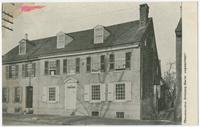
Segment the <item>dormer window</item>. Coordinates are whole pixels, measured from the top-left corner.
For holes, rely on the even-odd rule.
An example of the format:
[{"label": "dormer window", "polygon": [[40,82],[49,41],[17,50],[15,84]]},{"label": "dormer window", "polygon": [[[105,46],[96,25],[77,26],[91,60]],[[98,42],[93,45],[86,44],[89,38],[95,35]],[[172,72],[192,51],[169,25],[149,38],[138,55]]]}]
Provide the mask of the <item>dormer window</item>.
[{"label": "dormer window", "polygon": [[72,37],[71,37],[67,35],[63,32],[59,32],[58,34],[57,32],[57,46],[58,50],[60,48],[65,48],[65,46],[71,42],[73,40]]},{"label": "dormer window", "polygon": [[19,43],[19,55],[23,55],[26,54],[26,42],[27,41],[23,40]]},{"label": "dormer window", "polygon": [[103,26],[99,25],[97,25],[94,29],[94,44],[100,44],[104,42],[104,41],[110,34]]},{"label": "dormer window", "polygon": [[94,44],[104,43],[103,42],[104,38],[103,39],[103,34],[104,30],[103,26],[98,25],[98,27],[97,25],[94,29]]}]

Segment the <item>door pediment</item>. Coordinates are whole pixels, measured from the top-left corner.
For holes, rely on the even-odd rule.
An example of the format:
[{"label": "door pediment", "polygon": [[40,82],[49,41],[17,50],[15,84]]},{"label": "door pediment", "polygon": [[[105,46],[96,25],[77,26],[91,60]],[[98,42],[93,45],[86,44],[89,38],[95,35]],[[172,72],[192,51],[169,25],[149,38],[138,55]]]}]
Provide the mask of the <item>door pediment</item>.
[{"label": "door pediment", "polygon": [[69,77],[71,78],[68,78],[64,80],[64,84],[77,83],[78,83],[78,80],[74,79],[76,78]]}]

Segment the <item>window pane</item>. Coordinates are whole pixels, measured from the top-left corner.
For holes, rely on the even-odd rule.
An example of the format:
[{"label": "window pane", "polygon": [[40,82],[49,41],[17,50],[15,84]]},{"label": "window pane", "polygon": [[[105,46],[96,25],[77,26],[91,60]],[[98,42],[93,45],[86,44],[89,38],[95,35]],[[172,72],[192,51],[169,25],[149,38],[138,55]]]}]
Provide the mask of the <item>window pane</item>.
[{"label": "window pane", "polygon": [[93,85],[92,88],[92,100],[100,100],[100,85]]},{"label": "window pane", "polygon": [[124,100],[125,98],[125,84],[116,84],[116,100]]},{"label": "window pane", "polygon": [[116,112],[116,117],[119,118],[124,118],[124,112]]},{"label": "window pane", "polygon": [[49,101],[55,101],[56,99],[56,88],[55,87],[51,87],[50,89],[49,87]]}]

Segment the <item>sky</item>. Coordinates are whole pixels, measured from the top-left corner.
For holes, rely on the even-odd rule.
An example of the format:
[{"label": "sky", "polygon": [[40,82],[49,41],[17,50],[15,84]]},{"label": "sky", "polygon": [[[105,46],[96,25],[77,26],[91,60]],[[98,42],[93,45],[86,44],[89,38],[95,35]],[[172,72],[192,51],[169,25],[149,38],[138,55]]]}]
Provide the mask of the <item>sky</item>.
[{"label": "sky", "polygon": [[[66,33],[88,29],[94,28],[97,24],[101,25],[106,26],[137,20],[139,20],[139,5],[144,3],[138,2],[129,2],[95,3],[89,3],[83,2],[85,3],[35,3],[35,5],[45,6],[45,7],[27,12],[21,12],[19,7],[15,8],[15,12],[19,12],[15,16],[13,22],[15,23],[11,26],[14,30],[13,32],[3,29],[2,34],[2,54],[6,53],[17,45],[22,38],[24,38],[24,34],[27,33],[28,35],[28,39],[32,40],[54,36],[59,32],[62,31]],[[175,37],[175,29],[177,25],[180,18],[180,2],[159,2],[147,3],[149,6],[149,17],[153,17],[155,36],[159,59],[161,60],[161,67],[162,73],[166,71],[169,67],[169,62],[175,62],[175,46],[176,42]]]}]

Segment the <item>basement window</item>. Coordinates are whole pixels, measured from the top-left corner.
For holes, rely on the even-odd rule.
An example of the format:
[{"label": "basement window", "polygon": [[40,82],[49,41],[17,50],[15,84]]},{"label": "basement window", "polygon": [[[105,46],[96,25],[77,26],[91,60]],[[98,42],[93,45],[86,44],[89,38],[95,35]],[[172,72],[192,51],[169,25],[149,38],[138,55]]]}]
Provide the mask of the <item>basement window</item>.
[{"label": "basement window", "polygon": [[124,118],[124,112],[116,112],[116,118]]},{"label": "basement window", "polygon": [[98,117],[99,116],[99,112],[97,111],[92,111],[92,116]]}]

